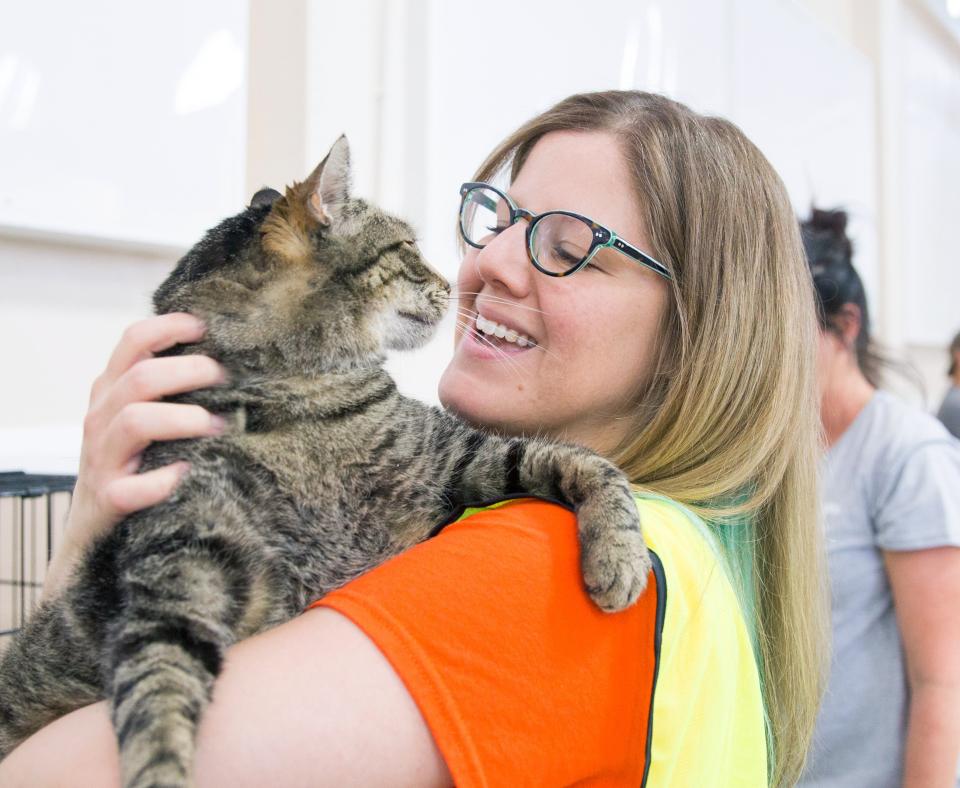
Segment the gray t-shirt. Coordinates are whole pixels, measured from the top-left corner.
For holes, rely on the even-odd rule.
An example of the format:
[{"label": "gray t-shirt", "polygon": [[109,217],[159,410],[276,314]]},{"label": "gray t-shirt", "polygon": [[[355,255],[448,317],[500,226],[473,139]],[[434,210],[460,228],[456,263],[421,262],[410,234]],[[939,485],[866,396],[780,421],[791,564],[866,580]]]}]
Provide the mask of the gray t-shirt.
[{"label": "gray t-shirt", "polygon": [[937,415],[940,420],[954,436],[960,437],[960,386],[953,385],[948,391],[944,398]]},{"label": "gray t-shirt", "polygon": [[901,785],[908,704],[904,657],[882,551],[910,551],[960,543],[960,445],[934,417],[906,405],[884,392],[877,392],[825,457],[823,472],[823,504],[832,600],[832,665],[827,690],[817,721],[810,758],[800,785],[821,788],[896,788]]}]

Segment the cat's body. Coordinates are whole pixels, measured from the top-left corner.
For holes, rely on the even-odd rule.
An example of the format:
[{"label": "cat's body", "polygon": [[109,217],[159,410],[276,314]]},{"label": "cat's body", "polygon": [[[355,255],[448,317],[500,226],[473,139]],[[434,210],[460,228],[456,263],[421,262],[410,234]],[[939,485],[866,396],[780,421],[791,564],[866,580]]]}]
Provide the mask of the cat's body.
[{"label": "cat's body", "polygon": [[[125,786],[188,785],[195,731],[228,645],[293,617],[314,599],[425,538],[451,511],[466,503],[524,492],[558,499],[577,508],[586,585],[605,610],[629,605],[644,587],[649,565],[628,483],[613,466],[583,448],[484,434],[443,411],[403,397],[380,366],[384,347],[412,347],[426,340],[445,308],[449,287],[419,257],[405,225],[346,195],[346,144],[342,140],[306,183],[253,203],[241,216],[225,222],[189,253],[154,297],[159,312],[188,309],[207,319],[208,336],[189,352],[206,352],[229,367],[229,384],[176,398],[226,415],[232,426],[220,437],[154,444],[144,454],[144,470],[186,458],[192,466],[171,500],[129,517],[93,546],[62,597],[40,607],[0,661],[0,757],[37,728],[86,703],[108,697],[120,745]],[[333,255],[337,262],[323,269],[316,262]]]}]

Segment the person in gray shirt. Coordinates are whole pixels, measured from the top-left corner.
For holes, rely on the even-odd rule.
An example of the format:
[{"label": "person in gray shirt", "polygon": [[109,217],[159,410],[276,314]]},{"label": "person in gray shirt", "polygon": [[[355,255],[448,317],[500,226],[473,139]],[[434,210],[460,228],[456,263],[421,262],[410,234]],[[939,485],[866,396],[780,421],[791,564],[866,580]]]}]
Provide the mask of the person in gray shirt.
[{"label": "person in gray shirt", "polygon": [[902,786],[954,786],[960,743],[960,445],[935,418],[878,389],[881,358],[870,338],[869,314],[861,280],[851,263],[852,246],[845,233],[846,213],[817,211],[801,227],[820,309],[819,375],[822,425],[829,448],[823,463],[823,511],[831,587],[833,648],[830,677],[816,725],[811,753],[800,785],[812,788],[898,788]]},{"label": "person in gray shirt", "polygon": [[951,362],[948,371],[952,384],[944,398],[937,415],[940,420],[954,436],[960,437],[960,333],[958,333],[951,342],[949,350]]}]

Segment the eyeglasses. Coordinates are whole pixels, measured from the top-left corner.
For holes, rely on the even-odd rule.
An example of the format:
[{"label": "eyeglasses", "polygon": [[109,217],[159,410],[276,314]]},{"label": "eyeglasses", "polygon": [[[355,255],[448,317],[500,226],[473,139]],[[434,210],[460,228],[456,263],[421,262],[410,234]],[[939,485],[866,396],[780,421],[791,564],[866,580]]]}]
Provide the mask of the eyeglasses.
[{"label": "eyeglasses", "polygon": [[664,265],[619,237],[609,229],[584,216],[568,211],[550,211],[536,215],[521,208],[505,193],[487,183],[469,182],[461,185],[460,229],[463,239],[471,246],[482,249],[498,235],[521,219],[527,219],[526,242],[528,255],[533,265],[544,274],[556,277],[568,276],[585,267],[599,250],[612,247],[669,280],[673,277]]}]

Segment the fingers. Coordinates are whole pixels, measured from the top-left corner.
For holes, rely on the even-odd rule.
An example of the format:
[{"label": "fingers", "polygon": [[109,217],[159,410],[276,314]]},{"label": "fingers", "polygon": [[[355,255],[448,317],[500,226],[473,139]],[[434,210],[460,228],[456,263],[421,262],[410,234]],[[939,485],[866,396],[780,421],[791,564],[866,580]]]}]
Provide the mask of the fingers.
[{"label": "fingers", "polygon": [[224,431],[225,423],[222,418],[196,405],[150,402],[134,402],[124,406],[109,423],[98,451],[98,462],[107,473],[134,473],[139,465],[139,455],[151,442],[218,435]]},{"label": "fingers", "polygon": [[177,344],[185,344],[199,341],[205,333],[205,326],[198,318],[186,313],[173,313],[153,317],[137,322],[127,328],[112,355],[103,374],[95,382],[91,396],[91,400],[95,399],[103,389],[108,389],[118,379],[139,361]]},{"label": "fingers", "polygon": [[128,514],[159,503],[170,497],[183,477],[189,470],[189,463],[179,462],[140,474],[120,476],[105,485],[102,491],[102,503],[106,516],[111,519],[118,519]]},{"label": "fingers", "polygon": [[222,384],[226,379],[226,373],[223,367],[209,357],[200,355],[189,355],[145,359],[140,361],[120,376],[104,394],[102,401],[94,404],[93,408],[101,410],[109,419],[130,403],[151,401],[176,394]]},{"label": "fingers", "polygon": [[189,466],[184,462],[137,474],[141,453],[151,442],[217,435],[224,430],[223,420],[196,405],[156,402],[164,397],[225,382],[226,371],[212,359],[199,355],[153,357],[157,353],[178,344],[196,343],[204,336],[205,327],[201,320],[184,312],[148,318],[131,326],[125,331],[102,374],[92,386],[89,410],[85,419],[78,479],[68,523],[68,541],[80,549],[132,512],[157,504],[172,494]]}]

